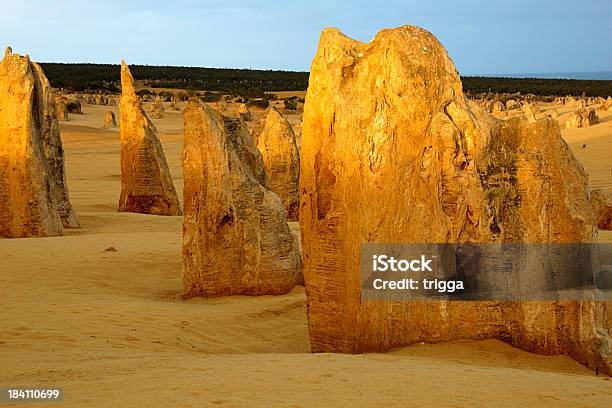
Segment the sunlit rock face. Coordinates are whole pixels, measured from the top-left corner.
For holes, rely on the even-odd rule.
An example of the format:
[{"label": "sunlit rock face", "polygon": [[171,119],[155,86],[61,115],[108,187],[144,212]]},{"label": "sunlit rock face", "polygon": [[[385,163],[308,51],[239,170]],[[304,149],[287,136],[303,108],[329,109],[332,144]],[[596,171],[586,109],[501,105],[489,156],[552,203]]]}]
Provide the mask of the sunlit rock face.
[{"label": "sunlit rock face", "polygon": [[278,196],[268,189],[267,178],[262,158],[247,129],[239,119],[229,119],[197,100],[191,99],[184,111],[184,125],[185,131],[183,157],[184,188],[183,259],[183,277],[186,296],[212,296],[284,294],[303,282],[301,257],[296,236],[292,234],[286,221],[282,204]]},{"label": "sunlit rock face", "polygon": [[350,352],[382,351],[420,341],[433,342],[462,339],[499,338],[524,349],[545,354],[567,354],[592,367],[610,371],[610,341],[604,326],[604,304],[597,302],[461,302],[436,301],[408,302],[362,302],[360,296],[360,244],[368,242],[393,243],[464,243],[468,242],[559,243],[594,242],[597,233],[590,204],[585,172],[562,140],[557,122],[548,117],[530,122],[522,118],[496,119],[465,99],[458,73],[442,45],[429,32],[413,26],[382,30],[368,45],[348,38],[336,29],[324,29],[311,69],[303,123],[300,180],[300,218],[311,345],[314,352]]},{"label": "sunlit rock face", "polygon": [[140,101],[134,91],[132,76],[127,65],[122,61],[121,73],[122,93],[120,101],[120,127],[122,187],[118,211],[171,216],[182,215],[176,191],[169,170],[165,155],[155,126],[147,116],[142,107]]},{"label": "sunlit rock face", "polygon": [[238,107],[238,108],[237,112],[239,117],[244,121],[250,121],[252,120],[252,116],[250,111],[246,105],[247,104],[241,103]]},{"label": "sunlit rock face", "polygon": [[576,111],[570,115],[566,121],[566,128],[577,128],[588,127],[594,124],[599,123],[599,118],[593,108],[581,108]]},{"label": "sunlit rock face", "polygon": [[151,106],[151,112],[150,110],[151,116],[155,119],[159,119],[163,118],[164,109],[161,97],[157,96]]},{"label": "sunlit rock face", "polygon": [[288,220],[297,220],[299,203],[298,189],[299,179],[299,154],[295,134],[289,122],[274,108],[269,108],[262,119],[253,130],[253,138],[263,157],[263,161],[269,178],[269,188],[280,197]]},{"label": "sunlit rock face", "polygon": [[69,111],[68,107],[69,101],[67,97],[63,95],[60,95],[55,98],[55,114],[58,120],[63,121],[69,121]]},{"label": "sunlit rock face", "polygon": [[108,128],[106,129],[112,128],[116,128],[117,126],[116,118],[114,112],[110,111],[106,111],[104,119],[103,128]]},{"label": "sunlit rock face", "polygon": [[4,58],[0,64],[0,211],[3,215],[0,219],[0,237],[28,237],[61,235],[64,227],[79,227],[78,220],[70,203],[64,169],[64,157],[51,89],[42,69],[30,60],[28,56],[22,57],[7,48]]}]

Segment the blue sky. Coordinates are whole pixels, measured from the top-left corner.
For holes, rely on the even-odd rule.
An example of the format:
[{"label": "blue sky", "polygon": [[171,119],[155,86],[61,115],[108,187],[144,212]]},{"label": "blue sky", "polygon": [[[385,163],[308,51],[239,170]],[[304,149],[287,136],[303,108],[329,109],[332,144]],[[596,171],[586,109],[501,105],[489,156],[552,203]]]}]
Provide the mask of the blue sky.
[{"label": "blue sky", "polygon": [[273,0],[147,1],[0,0],[3,14],[0,18],[0,43],[13,46],[15,53],[29,53],[34,60],[52,62],[92,62],[117,63],[124,57],[128,63],[137,64],[308,70],[322,29],[329,26],[336,26],[349,36],[367,42],[382,28],[411,24],[427,28],[444,44],[462,74],[488,74],[534,72],[612,71],[612,0],[534,0],[394,1]]}]

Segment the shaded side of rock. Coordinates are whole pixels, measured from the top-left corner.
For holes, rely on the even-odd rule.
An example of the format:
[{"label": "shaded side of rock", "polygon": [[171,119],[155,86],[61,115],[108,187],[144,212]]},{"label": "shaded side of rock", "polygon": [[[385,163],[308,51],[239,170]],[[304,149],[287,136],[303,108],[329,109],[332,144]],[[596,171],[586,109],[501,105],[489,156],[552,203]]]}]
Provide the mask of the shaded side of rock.
[{"label": "shaded side of rock", "polygon": [[65,169],[64,151],[60,133],[59,123],[55,115],[56,109],[54,103],[55,103],[51,86],[40,65],[32,62],[32,67],[37,83],[38,97],[41,102],[41,106],[37,110],[41,117],[40,123],[42,124],[42,139],[44,147],[44,151],[50,170],[49,174],[52,185],[56,203],[56,207],[65,228],[81,228],[75,211],[71,203],[69,193]]}]

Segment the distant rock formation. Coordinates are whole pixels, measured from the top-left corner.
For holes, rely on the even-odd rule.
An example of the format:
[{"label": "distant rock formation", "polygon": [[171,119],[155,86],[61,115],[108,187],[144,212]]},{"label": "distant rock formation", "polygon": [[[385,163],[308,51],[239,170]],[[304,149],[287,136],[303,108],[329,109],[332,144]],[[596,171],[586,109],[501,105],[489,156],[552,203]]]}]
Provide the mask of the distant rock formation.
[{"label": "distant rock formation", "polygon": [[164,109],[161,97],[157,96],[154,101],[151,105],[151,116],[155,119],[161,119],[163,116]]},{"label": "distant rock formation", "polygon": [[117,124],[115,115],[113,111],[107,111],[105,115],[104,121],[103,128],[116,128]]},{"label": "distant rock formation", "polygon": [[244,121],[251,121],[252,119],[251,113],[246,104],[242,103],[238,106],[238,111],[237,111],[240,118]]},{"label": "distant rock formation", "polygon": [[67,97],[60,95],[55,98],[55,114],[58,120],[63,121],[69,121],[69,113],[68,106],[69,102]]},{"label": "distant rock formation", "polygon": [[603,301],[465,302],[439,301],[406,302],[392,301],[361,302],[360,249],[363,242],[435,243],[446,242],[573,243],[594,242],[597,232],[590,204],[585,171],[562,139],[557,122],[547,117],[531,123],[516,117],[498,121],[465,98],[460,77],[442,45],[430,33],[413,26],[382,30],[368,45],[348,38],[336,29],[324,29],[311,69],[304,113],[300,182],[300,219],[311,348],[315,352],[350,352],[384,351],[412,343],[470,339],[499,338],[527,351],[545,354],[566,354],[596,370],[612,373],[611,342],[605,324]]},{"label": "distant rock formation", "polygon": [[163,112],[165,111],[163,104],[162,98],[160,96],[156,96],[153,104],[156,110],[160,110],[158,111]]},{"label": "distant rock formation", "polygon": [[521,104],[517,100],[511,99],[506,102],[506,109],[508,110],[519,109],[521,108]]},{"label": "distant rock formation", "polygon": [[504,111],[505,111],[505,106],[502,101],[496,100],[492,100],[487,102],[486,103],[486,108],[487,112],[492,113],[498,113]]},{"label": "distant rock formation", "polygon": [[566,121],[566,128],[577,128],[588,127],[599,122],[599,118],[593,108],[586,109],[580,109],[571,114]]},{"label": "distant rock formation", "polygon": [[160,109],[154,105],[153,105],[150,113],[152,118],[157,119],[161,119],[163,118],[163,114],[162,111],[158,110]]},{"label": "distant rock formation", "polygon": [[172,181],[165,155],[156,128],[144,111],[133,87],[133,78],[127,65],[122,61],[121,71],[122,93],[120,104],[120,130],[122,187],[118,211],[160,215],[182,215],[176,191]]},{"label": "distant rock formation", "polygon": [[176,97],[174,97],[170,104],[170,108],[174,110],[180,111],[179,103]]},{"label": "distant rock formation", "polygon": [[599,229],[608,230],[612,230],[612,192],[601,189],[593,189],[590,193],[590,201],[593,208],[593,212]]},{"label": "distant rock formation", "polygon": [[537,121],[535,114],[534,108],[532,104],[527,103],[523,106],[523,110],[527,119],[530,123],[533,123]]},{"label": "distant rock formation", "polygon": [[68,113],[71,114],[77,114],[82,115],[82,107],[80,101],[74,96],[70,97],[68,97],[67,105]]},{"label": "distant rock formation", "polygon": [[31,62],[28,56],[23,57],[13,53],[8,47],[0,66],[0,211],[3,215],[0,219],[0,237],[30,237],[62,235],[64,227],[79,227],[78,221],[69,200],[64,168],[64,156],[51,88],[48,81],[39,65]]},{"label": "distant rock formation", "polygon": [[557,109],[552,109],[550,112],[550,117],[558,121],[559,119],[559,117]]},{"label": "distant rock formation", "polygon": [[495,100],[492,106],[492,112],[495,113],[501,112],[506,110],[504,103],[498,100]]},{"label": "distant rock formation", "polygon": [[299,152],[297,147],[295,134],[289,122],[276,108],[269,108],[264,117],[253,130],[253,138],[263,157],[263,161],[269,178],[269,188],[280,197],[288,220],[297,220],[299,207]]},{"label": "distant rock formation", "polygon": [[268,189],[265,170],[262,158],[247,129],[239,119],[229,119],[193,97],[184,111],[184,139],[183,162],[184,183],[183,274],[185,293],[187,297],[198,296],[258,295],[287,293],[295,286],[303,282],[301,257],[297,239],[289,229],[279,197]]},{"label": "distant rock formation", "polygon": [[109,105],[109,97],[103,94],[97,94],[93,96],[93,104],[101,106],[105,106]]}]

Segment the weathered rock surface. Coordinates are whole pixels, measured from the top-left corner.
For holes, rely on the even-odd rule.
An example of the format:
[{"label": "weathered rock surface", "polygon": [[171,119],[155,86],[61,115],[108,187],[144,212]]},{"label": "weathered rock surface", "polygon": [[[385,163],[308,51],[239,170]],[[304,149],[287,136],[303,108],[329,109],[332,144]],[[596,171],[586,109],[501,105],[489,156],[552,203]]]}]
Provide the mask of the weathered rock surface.
[{"label": "weathered rock surface", "polygon": [[534,111],[533,106],[532,104],[526,103],[523,107],[524,112],[527,119],[530,123],[534,123],[537,120],[535,115],[536,111]]},{"label": "weathered rock surface", "polygon": [[58,120],[63,121],[69,121],[69,113],[68,106],[69,102],[67,97],[60,95],[55,98],[55,114]]},{"label": "weathered rock surface", "polygon": [[601,189],[595,189],[590,191],[590,200],[595,218],[599,229],[612,230],[612,192]]},{"label": "weathered rock surface", "polygon": [[240,118],[244,121],[251,121],[252,119],[251,113],[246,104],[242,103],[238,106],[238,108],[237,112]]},{"label": "weathered rock surface", "polygon": [[368,45],[348,38],[335,29],[324,30],[311,70],[304,114],[300,183],[300,218],[311,347],[314,352],[350,352],[382,351],[412,343],[470,339],[499,338],[525,350],[545,354],[567,354],[594,369],[611,373],[610,338],[605,328],[604,303],[592,301],[510,302],[388,301],[362,302],[360,296],[360,245],[366,242],[463,243],[467,242],[554,243],[594,242],[596,231],[588,194],[586,174],[562,139],[557,122],[547,117],[531,123],[517,117],[498,121],[465,99],[457,71],[441,44],[429,33],[416,27],[407,26],[381,31]]},{"label": "weathered rock surface", "polygon": [[156,96],[154,101],[152,105],[152,111],[156,111],[161,113],[165,112],[162,99],[160,96]]},{"label": "weathered rock surface", "polygon": [[151,113],[151,117],[155,119],[162,119],[163,117],[163,113],[157,107],[153,106],[150,113]]},{"label": "weathered rock surface", "polygon": [[554,105],[564,105],[565,103],[565,97],[556,97],[553,102]]},{"label": "weathered rock surface", "polygon": [[40,66],[31,62],[28,56],[23,57],[14,53],[7,47],[4,58],[0,64],[0,211],[3,215],[0,219],[0,237],[28,237],[61,235],[64,227],[78,227],[78,221],[69,200],[64,170],[63,151],[51,88]]},{"label": "weathered rock surface", "polygon": [[60,134],[59,122],[55,116],[56,109],[54,105],[54,99],[51,86],[41,67],[37,64],[33,63],[33,69],[39,83],[39,96],[41,100],[41,106],[37,107],[42,116],[41,120],[44,151],[50,170],[49,176],[52,184],[56,203],[56,207],[62,221],[63,227],[68,228],[80,228],[80,224],[70,201],[68,188],[65,171],[64,156],[64,152]]},{"label": "weathered rock surface", "polygon": [[558,121],[559,119],[559,117],[557,109],[552,109],[550,112],[550,117]]},{"label": "weathered rock surface", "polygon": [[68,97],[67,105],[68,113],[71,114],[77,114],[82,115],[82,107],[80,102],[77,97],[72,96],[74,97]]},{"label": "weathered rock surface", "polygon": [[113,111],[107,111],[105,115],[104,121],[103,128],[116,128],[117,124],[115,115]]},{"label": "weathered rock surface", "polygon": [[511,99],[506,102],[506,108],[509,110],[515,109],[519,109],[521,108],[521,104],[517,100]]},{"label": "weathered rock surface", "polygon": [[156,119],[160,119],[163,118],[163,114],[164,110],[163,105],[161,98],[157,95],[151,105],[151,109],[150,113],[152,118]]},{"label": "weathered rock surface", "polygon": [[303,281],[301,257],[297,239],[289,229],[279,197],[267,188],[267,178],[262,158],[247,129],[240,120],[227,118],[196,99],[191,99],[184,111],[184,122],[185,128],[183,158],[184,185],[183,272],[185,296],[265,295],[286,293]]},{"label": "weathered rock surface", "polygon": [[566,121],[566,128],[577,128],[588,127],[599,122],[599,118],[593,108],[587,109],[580,109],[571,114]]},{"label": "weathered rock surface", "polygon": [[279,196],[285,210],[285,214],[288,220],[297,220],[299,207],[299,154],[295,134],[290,124],[284,116],[274,108],[269,108],[264,117],[253,129],[253,138],[263,157],[263,161],[269,178],[269,188]]},{"label": "weathered rock surface", "polygon": [[506,109],[504,103],[498,100],[496,101],[494,101],[491,108],[491,112],[495,113],[505,111]]},{"label": "weathered rock surface", "polygon": [[132,76],[127,65],[122,61],[121,73],[122,91],[120,102],[120,130],[122,187],[118,212],[131,212],[160,215],[182,215],[176,191],[171,177],[166,159],[156,128],[144,111],[138,98],[134,91]]}]

